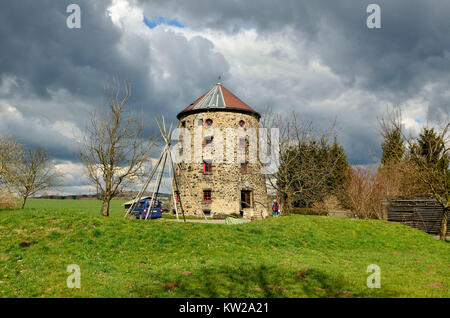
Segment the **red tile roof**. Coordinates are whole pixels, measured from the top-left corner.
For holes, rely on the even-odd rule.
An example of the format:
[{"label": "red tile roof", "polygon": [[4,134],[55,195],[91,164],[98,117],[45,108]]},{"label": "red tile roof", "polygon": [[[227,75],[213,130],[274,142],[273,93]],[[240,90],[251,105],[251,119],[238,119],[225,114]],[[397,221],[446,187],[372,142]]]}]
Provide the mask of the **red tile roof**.
[{"label": "red tile roof", "polygon": [[[205,111],[214,109],[217,110],[225,109],[234,110],[240,110],[253,113],[260,117],[259,113],[245,103],[221,84],[219,83],[212,88],[206,92],[200,97],[190,105],[180,112],[177,116],[179,118],[187,112],[194,111]],[[216,104],[215,106],[214,98],[223,98],[224,106],[222,102]]]}]

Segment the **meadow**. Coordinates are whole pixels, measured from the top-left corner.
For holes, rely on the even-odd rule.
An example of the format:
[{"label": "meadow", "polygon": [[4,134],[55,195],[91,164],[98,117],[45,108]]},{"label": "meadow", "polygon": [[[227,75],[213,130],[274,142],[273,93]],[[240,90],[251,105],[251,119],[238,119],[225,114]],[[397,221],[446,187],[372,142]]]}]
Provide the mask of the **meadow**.
[{"label": "meadow", "polygon": [[[435,239],[423,232],[398,224],[383,221],[346,219],[332,217],[299,215],[267,219],[239,225],[180,223],[162,220],[142,221],[123,218],[122,201],[114,201],[110,218],[100,216],[100,202],[91,200],[53,200],[31,199],[24,210],[0,211],[0,297],[450,297],[450,244]],[[66,271],[69,264],[78,264],[81,270],[81,288],[68,289],[66,282],[69,275]],[[367,288],[366,281],[369,275],[366,271],[370,264],[377,264],[381,270],[381,288]]]}]

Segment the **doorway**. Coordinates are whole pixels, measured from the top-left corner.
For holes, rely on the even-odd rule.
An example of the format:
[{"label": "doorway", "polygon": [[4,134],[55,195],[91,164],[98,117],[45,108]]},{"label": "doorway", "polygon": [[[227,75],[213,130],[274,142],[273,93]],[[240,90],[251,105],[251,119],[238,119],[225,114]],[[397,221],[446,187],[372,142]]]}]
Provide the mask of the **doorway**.
[{"label": "doorway", "polygon": [[251,195],[252,191],[248,190],[241,190],[241,210],[245,209],[246,208],[251,208],[252,204],[251,203]]}]

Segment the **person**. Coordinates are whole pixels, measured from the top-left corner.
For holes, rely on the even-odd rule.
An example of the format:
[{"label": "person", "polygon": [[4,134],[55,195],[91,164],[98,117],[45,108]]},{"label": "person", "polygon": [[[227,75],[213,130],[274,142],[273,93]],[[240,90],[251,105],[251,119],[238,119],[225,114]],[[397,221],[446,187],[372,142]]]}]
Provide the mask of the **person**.
[{"label": "person", "polygon": [[272,210],[273,212],[272,217],[277,217],[279,214],[279,204],[275,198],[273,201]]}]

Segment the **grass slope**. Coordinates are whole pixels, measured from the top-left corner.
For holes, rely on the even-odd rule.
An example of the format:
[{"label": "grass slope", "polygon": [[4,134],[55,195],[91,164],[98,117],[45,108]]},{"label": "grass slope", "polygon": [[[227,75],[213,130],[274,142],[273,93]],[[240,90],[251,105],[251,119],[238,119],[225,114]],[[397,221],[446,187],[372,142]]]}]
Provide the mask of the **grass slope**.
[{"label": "grass slope", "polygon": [[[159,221],[140,221],[122,218],[122,209],[107,219],[95,212],[60,209],[36,209],[0,211],[0,297],[449,297],[450,273],[450,244],[436,240],[424,233],[402,225],[378,221],[358,220],[310,216],[295,216],[270,219],[239,225],[196,224]],[[366,268],[370,263],[381,266],[381,289],[366,288]],[[66,288],[68,264],[78,264],[81,269],[81,289]],[[22,241],[37,242],[27,247],[19,246]]]}]

